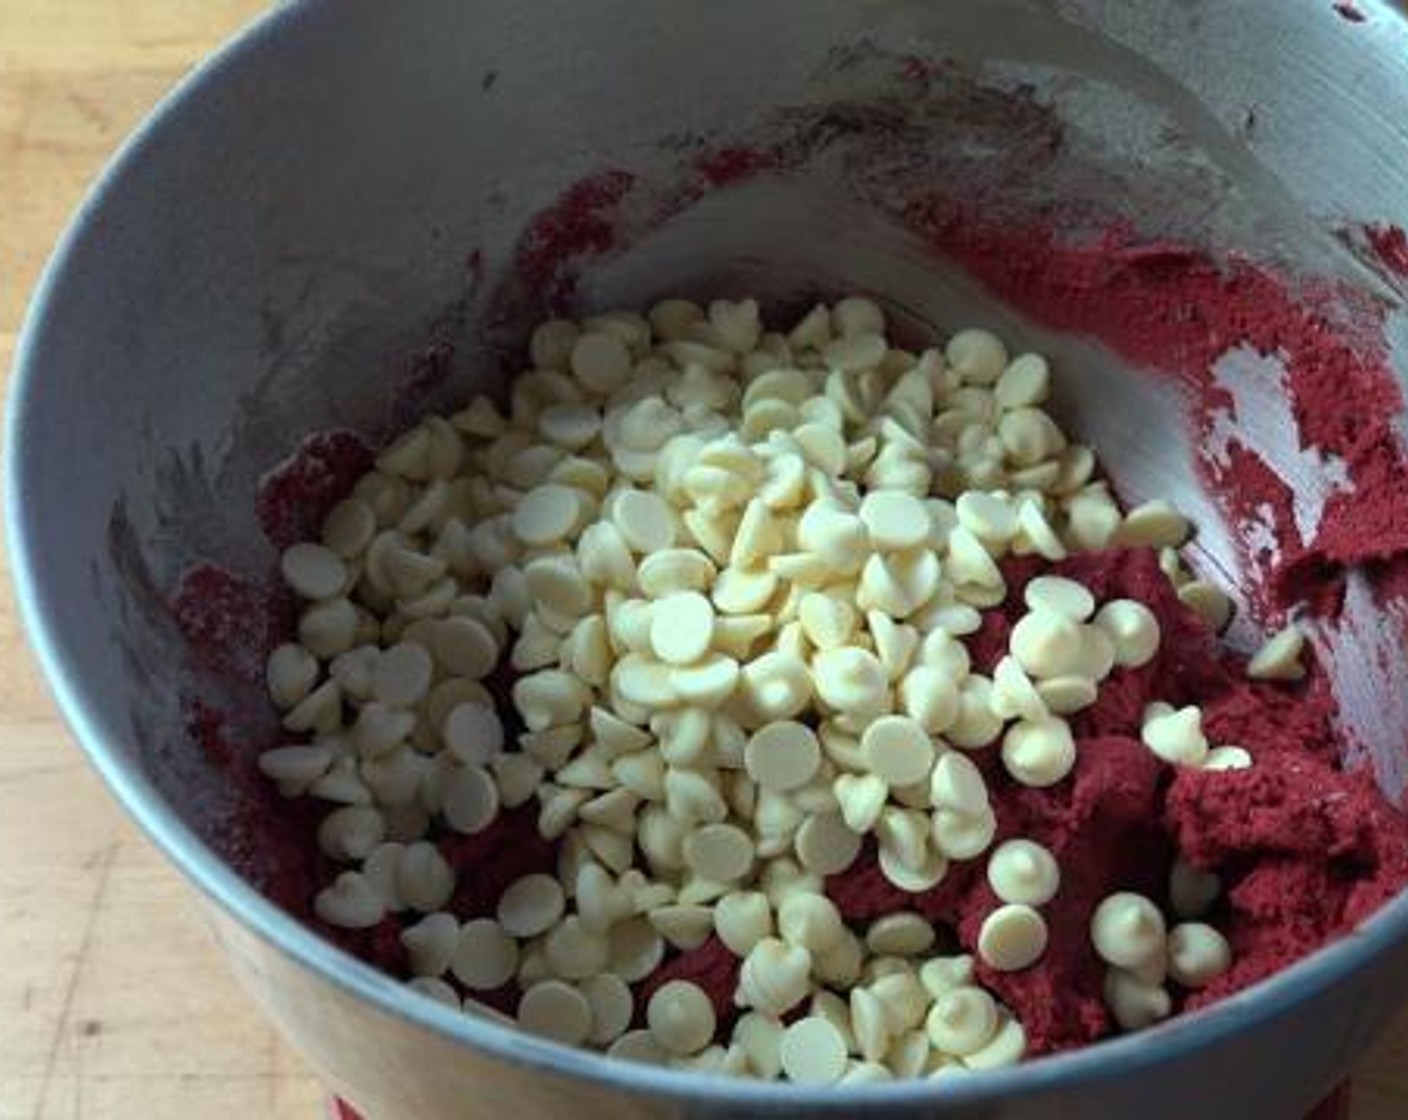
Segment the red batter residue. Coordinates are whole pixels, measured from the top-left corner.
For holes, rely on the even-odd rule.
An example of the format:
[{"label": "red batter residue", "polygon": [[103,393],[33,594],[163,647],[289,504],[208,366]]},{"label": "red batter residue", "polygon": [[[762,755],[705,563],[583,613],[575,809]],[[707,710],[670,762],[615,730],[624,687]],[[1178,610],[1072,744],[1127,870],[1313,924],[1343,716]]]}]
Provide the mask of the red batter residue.
[{"label": "red batter residue", "polygon": [[293,626],[292,601],[284,589],[262,588],[216,564],[198,564],[186,572],[171,599],[170,610],[188,646],[206,668],[241,678],[262,680],[266,656]]},{"label": "red batter residue", "polygon": [[315,536],[328,509],[347,493],[358,478],[372,465],[372,451],[358,434],[346,431],[329,431],[315,434],[307,438],[294,456],[268,473],[262,481],[256,499],[256,516],[269,542],[280,549]]},{"label": "red batter residue", "polygon": [[1351,486],[1329,497],[1314,540],[1300,541],[1289,486],[1250,447],[1232,440],[1229,464],[1205,457],[1201,464],[1232,525],[1265,522],[1263,507],[1271,505],[1278,550],[1262,592],[1262,605],[1272,616],[1303,598],[1332,607],[1339,599],[1341,577],[1348,567],[1396,567],[1408,553],[1408,475],[1394,422],[1403,400],[1388,363],[1379,310],[1323,283],[1290,280],[1238,256],[1221,262],[1190,246],[1142,240],[1124,229],[1074,241],[1052,228],[993,222],[942,195],[910,203],[904,217],[939,253],[963,266],[1002,299],[1048,327],[1095,336],[1132,365],[1174,377],[1197,397],[1193,421],[1205,438],[1215,415],[1232,404],[1213,374],[1219,359],[1243,346],[1284,363],[1286,392],[1304,446],[1343,463]]},{"label": "red batter residue", "polygon": [[196,743],[212,764],[221,767],[232,767],[240,755],[238,746],[227,733],[226,718],[222,712],[199,698],[186,701],[184,722],[186,734],[189,740]]},{"label": "red batter residue", "polygon": [[1399,226],[1388,224],[1369,224],[1364,227],[1364,234],[1379,261],[1394,274],[1408,280],[1408,234]]},{"label": "red batter residue", "polygon": [[695,161],[695,167],[709,187],[716,188],[742,182],[776,166],[777,161],[774,154],[749,147],[726,147],[703,153]]},{"label": "red batter residue", "polygon": [[535,217],[519,240],[511,273],[533,300],[555,309],[563,307],[573,294],[576,268],[583,260],[602,254],[614,246],[618,206],[635,181],[635,176],[623,170],[607,170],[580,180],[560,195],[554,203]]}]

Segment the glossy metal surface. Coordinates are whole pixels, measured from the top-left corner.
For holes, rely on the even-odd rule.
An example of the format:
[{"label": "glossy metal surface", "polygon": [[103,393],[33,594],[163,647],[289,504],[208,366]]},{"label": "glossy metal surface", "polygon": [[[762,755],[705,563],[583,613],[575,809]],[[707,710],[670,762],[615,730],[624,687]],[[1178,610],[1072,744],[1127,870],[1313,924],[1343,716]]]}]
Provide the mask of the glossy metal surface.
[{"label": "glossy metal surface", "polygon": [[[217,935],[252,993],[338,1090],[374,1120],[434,1120],[495,1115],[652,1117],[816,1114],[983,1117],[1294,1115],[1329,1089],[1408,993],[1408,899],[1399,899],[1359,933],[1253,991],[1153,1032],[971,1081],[870,1087],[847,1095],[691,1077],[608,1062],[449,1013],[329,947],[267,902],[226,861],[239,794],[184,735],[181,702],[194,689],[268,727],[257,684],[186,658],[163,601],[189,563],[215,557],[244,575],[266,573],[273,557],[253,521],[257,480],[314,426],[385,432],[412,353],[438,330],[458,336],[455,377],[405,399],[417,406],[461,396],[497,370],[485,340],[512,342],[528,311],[504,300],[513,245],[528,218],[579,177],[616,164],[668,184],[694,140],[767,129],[779,110],[889,94],[904,59],[938,60],[997,88],[1033,87],[1078,139],[1048,177],[1013,175],[1012,190],[1032,199],[1083,190],[1153,233],[1265,249],[1394,298],[1333,234],[1348,219],[1408,223],[1408,25],[1390,4],[1361,3],[1367,22],[1352,23],[1318,0],[1272,5],[1151,1],[796,0],[630,3],[619,0],[328,0],[281,8],[186,83],[129,146],[86,204],[47,273],[21,345],[10,429],[7,513],[27,619],[64,711],[115,793],[209,898]],[[917,323],[942,330],[977,315],[1055,353],[1082,374],[1063,403],[1131,494],[1169,494],[1196,515],[1207,510],[1183,445],[1147,438],[1151,416],[1172,420],[1177,403],[1085,341],[1051,337],[1002,312],[847,195],[820,160],[806,175],[719,192],[638,233],[628,252],[587,261],[579,293],[584,305],[632,304],[667,291],[745,290],[780,299],[805,288],[873,288]],[[933,145],[982,168],[1022,140],[977,118],[945,119],[942,105],[890,98],[911,155]],[[1408,728],[1389,725],[1377,737],[1380,780],[1396,787]],[[1214,531],[1204,536],[1205,562],[1237,576],[1232,552]],[[1372,693],[1351,719],[1375,718]]]}]

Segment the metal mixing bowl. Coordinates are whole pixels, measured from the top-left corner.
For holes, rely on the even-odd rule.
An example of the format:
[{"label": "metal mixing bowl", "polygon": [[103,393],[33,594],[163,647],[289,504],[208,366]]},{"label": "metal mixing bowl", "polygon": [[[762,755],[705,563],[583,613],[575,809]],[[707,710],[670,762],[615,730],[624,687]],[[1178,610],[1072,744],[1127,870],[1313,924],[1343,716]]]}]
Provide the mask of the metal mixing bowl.
[{"label": "metal mixing bowl", "polygon": [[[720,1080],[607,1061],[447,1011],[325,943],[254,890],[262,853],[231,840],[244,791],[194,745],[187,731],[191,697],[243,713],[250,736],[271,725],[256,681],[193,655],[173,623],[167,600],[190,564],[213,559],[244,578],[264,579],[276,556],[254,521],[259,482],[311,429],[348,428],[371,435],[506,373],[499,357],[552,295],[590,306],[635,305],[663,293],[750,292],[765,300],[863,287],[884,296],[899,316],[933,331],[979,320],[1052,352],[1072,377],[1061,405],[1131,496],[1170,495],[1204,523],[1199,561],[1239,582],[1239,561],[1196,477],[1176,398],[1089,340],[1053,335],[998,307],[871,205],[891,172],[960,174],[1020,209],[1073,198],[1144,233],[1269,256],[1334,277],[1386,306],[1390,333],[1402,331],[1398,295],[1335,234],[1346,222],[1408,220],[1408,21],[1394,5],[1180,0],[719,0],[708,4],[669,0],[326,0],[280,7],[194,75],[155,114],[107,172],[64,238],[36,297],[21,345],[10,416],[8,516],[25,616],[66,717],[118,797],[207,898],[217,937],[249,990],[333,1087],[377,1120],[432,1120],[487,1115],[732,1116],[796,1113],[980,1116],[1295,1116],[1336,1083],[1408,993],[1408,898],[1399,898],[1353,935],[1218,1007],[1141,1034],[979,1078],[834,1091]],[[1408,761],[1397,678],[1366,665],[1350,711],[1386,791],[1397,797]],[[802,143],[788,175],[739,174],[740,142]],[[574,222],[523,229],[574,183]],[[627,203],[608,203],[623,181],[598,174],[609,167],[635,175]],[[551,238],[575,240],[563,261],[541,258]]]}]

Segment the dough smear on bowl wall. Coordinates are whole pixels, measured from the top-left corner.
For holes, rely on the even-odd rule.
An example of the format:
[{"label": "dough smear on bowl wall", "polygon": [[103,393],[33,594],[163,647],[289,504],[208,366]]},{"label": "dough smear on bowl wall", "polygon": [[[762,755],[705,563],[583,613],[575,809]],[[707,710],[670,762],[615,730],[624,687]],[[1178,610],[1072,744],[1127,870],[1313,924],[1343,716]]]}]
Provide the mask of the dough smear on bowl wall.
[{"label": "dough smear on bowl wall", "polygon": [[1404,203],[1379,168],[1408,109],[1404,17],[1388,4],[1247,11],[1220,5],[795,5],[679,11],[668,37],[643,12],[605,21],[599,5],[410,4],[397,18],[356,0],[277,12],[174,98],[106,178],[52,267],[21,346],[9,503],[27,617],[65,709],[116,792],[210,897],[217,933],[249,988],[341,1094],[371,1116],[456,1116],[477,1091],[528,1114],[759,1115],[780,1108],[1030,1116],[1203,1108],[1214,1070],[1219,1110],[1296,1116],[1327,1092],[1408,989],[1403,788],[1408,777],[1401,367]]}]

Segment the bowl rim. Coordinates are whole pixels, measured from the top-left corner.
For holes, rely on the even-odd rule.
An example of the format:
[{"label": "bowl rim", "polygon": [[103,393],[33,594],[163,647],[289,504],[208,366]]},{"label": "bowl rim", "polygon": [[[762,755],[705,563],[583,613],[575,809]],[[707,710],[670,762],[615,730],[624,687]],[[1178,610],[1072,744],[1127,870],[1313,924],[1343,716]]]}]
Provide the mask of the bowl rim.
[{"label": "bowl rim", "polygon": [[219,85],[293,29],[335,19],[343,0],[305,0],[273,6],[205,58],[168,91],[111,156],[66,226],[35,288],[17,341],[5,425],[4,528],[9,537],[21,619],[64,720],[117,800],[160,850],[204,896],[263,943],[376,1011],[508,1063],[632,1094],[649,1094],[715,1106],[781,1110],[800,1107],[842,1113],[942,1101],[957,1106],[982,1105],[1061,1090],[1095,1078],[1129,1077],[1209,1051],[1230,1037],[1295,1012],[1298,1005],[1408,942],[1408,890],[1399,893],[1360,926],[1276,974],[1212,1006],[1171,1019],[1151,1029],[969,1078],[947,1079],[940,1088],[925,1080],[847,1086],[846,1091],[672,1070],[617,1060],[529,1035],[513,1026],[457,1012],[427,998],[417,998],[403,984],[337,947],[254,889],[180,819],[149,780],[126,764],[113,745],[123,735],[87,697],[80,674],[61,639],[37,541],[34,511],[25,499],[32,474],[28,420],[41,387],[48,338],[56,329],[65,290],[105,208],[157,138],[209,89]]}]

